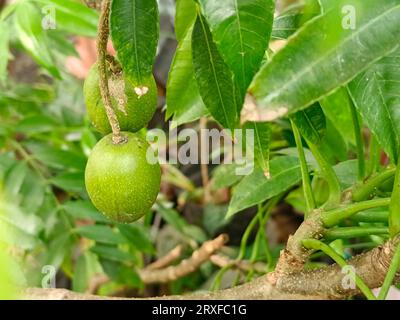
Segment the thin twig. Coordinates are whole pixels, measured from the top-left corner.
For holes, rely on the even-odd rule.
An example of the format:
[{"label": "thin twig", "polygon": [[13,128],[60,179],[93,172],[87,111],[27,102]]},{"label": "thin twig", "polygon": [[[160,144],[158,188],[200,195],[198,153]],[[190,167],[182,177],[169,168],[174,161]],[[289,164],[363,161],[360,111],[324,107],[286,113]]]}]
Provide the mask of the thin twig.
[{"label": "thin twig", "polygon": [[170,266],[166,268],[154,270],[148,270],[146,269],[139,271],[139,275],[143,282],[148,284],[151,283],[163,283],[170,282],[189,274],[193,272],[199,268],[201,264],[209,260],[211,255],[212,255],[218,250],[222,248],[224,244],[228,241],[228,237],[225,233],[212,240],[207,241],[198,249],[194,251],[190,258],[181,261],[178,265],[174,266]]},{"label": "thin twig", "polygon": [[109,22],[110,6],[111,0],[104,0],[102,4],[102,9],[100,17],[98,30],[97,41],[97,54],[98,60],[99,80],[99,84],[102,98],[106,111],[109,122],[112,129],[113,137],[113,143],[118,144],[123,142],[124,140],[120,133],[120,128],[118,120],[113,108],[110,94],[108,85],[107,66],[107,46],[109,35]]},{"label": "thin twig", "polygon": [[[163,257],[149,265],[143,269],[137,271],[142,281],[146,284],[170,282],[187,275],[197,270],[204,262],[208,261],[215,252],[221,249],[228,240],[227,234],[223,234],[214,239],[207,241],[198,249],[193,252],[190,258],[183,260],[176,266],[171,266],[171,263],[178,259],[182,253],[182,246],[179,245]],[[109,281],[109,278],[105,275],[101,275],[94,278],[90,284],[86,292],[89,293],[96,293],[99,287]]]},{"label": "thin twig", "polygon": [[245,260],[235,260],[223,255],[217,254],[215,254],[210,257],[210,262],[221,268],[223,268],[227,266],[230,266],[238,269],[245,272],[255,271],[260,274],[265,273],[267,269],[267,265],[261,262],[250,263],[252,262]]},{"label": "thin twig", "polygon": [[152,270],[161,269],[166,267],[170,265],[179,258],[182,254],[182,245],[177,245],[174,249],[169,252],[164,256],[150,264],[144,269],[148,270]]}]

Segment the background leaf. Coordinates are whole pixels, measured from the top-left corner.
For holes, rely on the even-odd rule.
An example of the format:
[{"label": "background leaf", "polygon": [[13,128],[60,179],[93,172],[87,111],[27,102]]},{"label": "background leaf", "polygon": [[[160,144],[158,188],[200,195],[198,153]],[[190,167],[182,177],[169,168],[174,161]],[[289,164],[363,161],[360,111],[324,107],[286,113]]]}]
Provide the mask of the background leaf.
[{"label": "background leaf", "polygon": [[[342,0],[336,2],[333,8],[303,26],[296,35],[290,38],[286,46],[273,56],[272,60],[261,69],[256,78],[252,89],[262,108],[267,108],[273,118],[305,108],[330,93],[339,86],[347,83],[355,76],[373,63],[389,53],[398,46],[400,22],[400,3],[395,0],[383,0],[378,2],[374,0]],[[356,30],[341,27],[343,22],[342,5],[354,5],[357,15]]]},{"label": "background leaf", "polygon": [[38,2],[43,4],[42,9],[42,13],[45,14],[52,13],[44,10],[47,6],[50,10],[55,10],[56,28],[59,30],[63,30],[73,34],[91,37],[95,37],[97,33],[98,15],[96,11],[89,8],[83,4],[75,1],[53,0],[35,0]]},{"label": "background leaf", "polygon": [[166,117],[168,118],[173,115],[173,120],[179,125],[199,119],[200,117],[209,114],[200,95],[195,79],[192,58],[192,33],[193,27],[189,27],[186,34],[179,44],[176,52],[169,72],[167,86],[167,104]]},{"label": "background leaf", "polygon": [[241,109],[242,103],[232,75],[229,69],[221,57],[213,40],[207,24],[203,16],[199,15],[194,26],[192,38],[193,62],[196,80],[202,98],[207,108],[216,121],[226,128],[234,129],[238,121],[238,111]]},{"label": "background leaf", "polygon": [[325,116],[319,104],[318,103],[306,109],[297,112],[291,116],[291,118],[300,132],[303,137],[308,141],[315,145],[320,144],[324,136],[326,127],[326,123]]},{"label": "background leaf", "polygon": [[68,201],[63,204],[63,207],[66,212],[74,218],[77,219],[90,219],[99,222],[108,222],[108,219],[102,214],[93,206],[91,202],[82,200],[78,200],[76,201]]},{"label": "background leaf", "polygon": [[255,168],[253,172],[244,178],[233,190],[233,194],[226,217],[229,217],[240,211],[264,201],[281,193],[287,190],[301,180],[300,164],[298,159],[293,157],[278,157],[271,160],[270,165],[271,178],[266,178],[262,169]]},{"label": "background leaf", "polygon": [[88,225],[86,226],[82,226],[76,229],[76,232],[82,236],[96,241],[97,242],[109,244],[118,244],[125,243],[125,238],[119,233],[114,232],[109,226],[99,225]]},{"label": "background leaf", "polygon": [[16,28],[19,40],[23,46],[38,63],[49,71],[54,77],[59,78],[61,77],[59,72],[54,63],[54,60],[49,49],[47,36],[42,26],[42,16],[34,5],[29,2],[25,1],[19,3],[16,9],[15,15],[16,21]]},{"label": "background leaf", "polygon": [[396,162],[398,158],[398,152],[400,145],[400,117],[399,108],[400,98],[399,94],[400,90],[400,75],[398,71],[400,67],[400,50],[395,50],[397,51],[384,58],[372,66],[366,71],[355,78],[349,85],[349,89],[356,107],[362,116],[363,120],[376,137],[380,144],[390,157],[393,162]]},{"label": "background leaf", "polygon": [[271,33],[275,6],[275,2],[271,0],[200,0],[202,12],[209,24],[215,42],[223,58],[232,71],[235,76],[242,95],[244,95],[253,77],[259,68],[267,48]]},{"label": "background leaf", "polygon": [[271,132],[269,124],[265,122],[246,122],[243,127],[244,131],[248,129],[253,130],[254,134],[254,143],[251,147],[246,141],[246,149],[250,148],[254,150],[254,159],[256,164],[263,170],[266,175],[269,175],[269,160],[270,148]]},{"label": "background leaf", "polygon": [[85,190],[84,177],[84,173],[82,172],[63,172],[65,173],[61,173],[54,177],[50,179],[50,182],[54,185],[66,191],[73,192],[82,192]]},{"label": "background leaf", "polygon": [[190,28],[192,27],[197,15],[196,3],[192,0],[177,0],[176,5],[175,22],[174,24],[177,41],[180,42],[182,41]]},{"label": "background leaf", "polygon": [[329,118],[338,131],[342,136],[345,141],[354,145],[356,144],[354,131],[354,127],[351,115],[351,104],[350,98],[345,87],[341,87],[330,95],[319,102],[327,118]]},{"label": "background leaf", "polygon": [[10,33],[9,26],[5,22],[0,20],[0,30],[2,30],[0,34],[0,84],[2,84],[5,82],[7,74],[7,67],[10,53],[9,52],[9,37]]},{"label": "background leaf", "polygon": [[274,19],[271,37],[273,39],[286,39],[294,33],[301,25],[303,6],[302,4],[298,4],[291,6]]},{"label": "background leaf", "polygon": [[137,224],[132,224],[128,225],[118,224],[118,228],[121,233],[134,247],[140,251],[144,252],[153,253],[155,252],[155,250],[150,239],[150,235],[145,231],[143,227]]},{"label": "background leaf", "polygon": [[111,35],[114,46],[117,52],[117,56],[122,65],[125,75],[140,84],[145,78],[152,75],[153,64],[156,52],[159,34],[159,23],[157,3],[155,0],[121,0],[117,1],[112,1],[110,19]]}]

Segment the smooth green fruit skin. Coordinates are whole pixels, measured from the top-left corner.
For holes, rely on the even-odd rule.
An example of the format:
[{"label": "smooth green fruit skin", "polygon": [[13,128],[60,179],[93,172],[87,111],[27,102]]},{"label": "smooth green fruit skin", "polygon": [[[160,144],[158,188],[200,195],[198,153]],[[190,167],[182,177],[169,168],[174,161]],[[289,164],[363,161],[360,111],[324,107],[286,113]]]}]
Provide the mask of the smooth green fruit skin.
[{"label": "smooth green fruit skin", "polygon": [[161,172],[159,163],[152,164],[147,161],[146,154],[149,144],[136,134],[128,132],[120,133],[128,140],[124,143],[115,145],[112,141],[112,134],[105,136],[96,144],[91,153],[88,160],[85,172],[85,182],[87,191],[91,200],[95,207],[109,218],[118,222],[127,223],[137,220],[148,212],[155,201],[160,188]]},{"label": "smooth green fruit skin", "polygon": [[[119,110],[116,100],[112,97],[112,103],[120,125],[121,130],[126,131],[135,132],[146,126],[153,116],[157,107],[157,86],[154,78],[152,75],[140,84],[131,82],[128,78],[124,78],[125,86],[125,92],[127,99],[127,103],[125,106],[126,114]],[[84,83],[84,97],[87,111],[92,123],[97,130],[104,135],[112,132],[107,116],[100,92],[98,66],[96,62],[91,68],[87,77]],[[149,90],[146,94],[140,97],[134,92],[134,87],[147,86]]]}]

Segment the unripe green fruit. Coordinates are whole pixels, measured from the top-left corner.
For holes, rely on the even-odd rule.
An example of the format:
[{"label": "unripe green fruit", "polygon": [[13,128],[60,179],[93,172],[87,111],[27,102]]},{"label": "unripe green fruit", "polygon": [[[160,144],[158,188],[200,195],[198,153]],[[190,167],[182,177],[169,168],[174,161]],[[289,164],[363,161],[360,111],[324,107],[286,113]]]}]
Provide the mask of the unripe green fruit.
[{"label": "unripe green fruit", "polygon": [[161,171],[159,163],[152,164],[147,161],[146,153],[149,147],[148,143],[136,134],[128,132],[120,132],[126,141],[117,145],[112,142],[112,134],[107,135],[96,144],[91,153],[88,160],[85,172],[85,182],[87,191],[92,202],[97,209],[102,212],[110,219],[126,223],[132,222],[140,218],[147,213],[155,201],[160,188]]},{"label": "unripe green fruit", "polygon": [[[118,119],[121,131],[126,131],[135,132],[146,126],[153,116],[157,106],[157,87],[153,76],[151,75],[146,79],[140,83],[134,83],[130,80],[120,75],[113,75],[110,71],[108,75],[109,82],[108,84],[114,111]],[[107,134],[112,132],[107,116],[101,95],[99,84],[99,78],[98,65],[96,62],[91,68],[84,84],[84,94],[85,102],[88,114],[95,128],[102,134]]]}]

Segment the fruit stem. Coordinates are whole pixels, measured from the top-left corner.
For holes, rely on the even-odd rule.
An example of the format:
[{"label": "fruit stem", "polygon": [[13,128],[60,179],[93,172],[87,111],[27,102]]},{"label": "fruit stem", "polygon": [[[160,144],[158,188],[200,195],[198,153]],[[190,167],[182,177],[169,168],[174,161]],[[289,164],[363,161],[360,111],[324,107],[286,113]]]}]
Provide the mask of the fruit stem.
[{"label": "fruit stem", "polygon": [[119,123],[116,115],[112,106],[112,103],[108,85],[107,68],[107,47],[109,35],[109,22],[110,6],[111,0],[103,0],[102,6],[98,29],[97,40],[97,53],[99,73],[99,85],[102,98],[105,107],[108,120],[112,129],[112,139],[114,144],[118,144],[124,141],[123,137],[121,136]]}]

